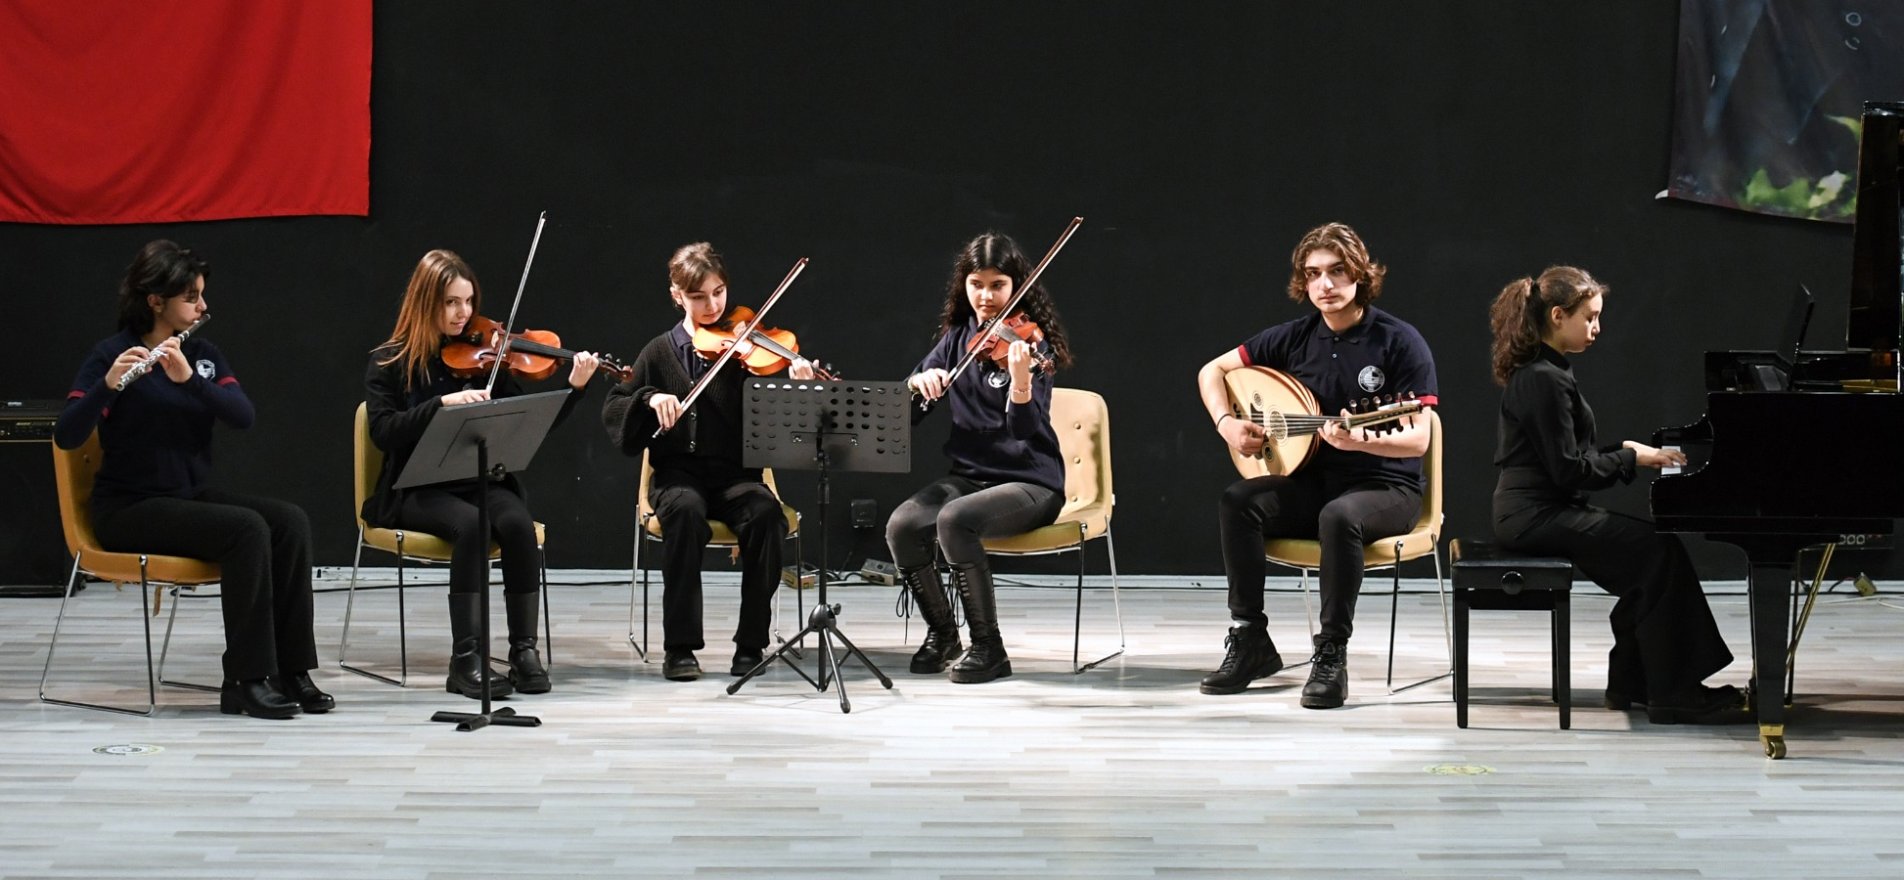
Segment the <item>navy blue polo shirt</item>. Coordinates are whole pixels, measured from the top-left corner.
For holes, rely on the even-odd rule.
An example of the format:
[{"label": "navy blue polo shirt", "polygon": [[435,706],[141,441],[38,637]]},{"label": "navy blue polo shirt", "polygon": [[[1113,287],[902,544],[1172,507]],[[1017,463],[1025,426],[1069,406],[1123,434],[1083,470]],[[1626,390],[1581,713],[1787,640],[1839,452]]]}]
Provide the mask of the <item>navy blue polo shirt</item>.
[{"label": "navy blue polo shirt", "polygon": [[[1438,404],[1438,386],[1431,351],[1420,333],[1410,325],[1370,305],[1359,323],[1339,335],[1328,327],[1319,311],[1261,331],[1237,348],[1245,364],[1282,370],[1300,380],[1315,396],[1324,414],[1338,414],[1355,399],[1412,393],[1429,407]],[[1363,478],[1421,489],[1420,458],[1390,458],[1363,452],[1346,452],[1318,441],[1310,466],[1328,469],[1333,476],[1354,480]]]}]

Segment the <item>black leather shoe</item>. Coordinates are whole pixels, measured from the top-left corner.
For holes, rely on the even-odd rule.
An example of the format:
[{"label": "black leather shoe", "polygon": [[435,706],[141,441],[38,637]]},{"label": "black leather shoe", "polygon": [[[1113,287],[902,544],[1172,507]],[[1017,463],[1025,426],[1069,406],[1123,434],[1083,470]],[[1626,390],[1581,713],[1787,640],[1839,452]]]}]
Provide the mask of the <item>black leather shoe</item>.
[{"label": "black leather shoe", "polygon": [[667,650],[664,657],[663,672],[666,679],[674,681],[692,681],[701,677],[702,671],[693,653],[685,650]]},{"label": "black leather shoe", "polygon": [[316,686],[307,671],[288,676],[280,676],[274,683],[278,691],[288,699],[298,704],[303,712],[313,714],[324,714],[335,707],[335,700]]},{"label": "black leather shoe", "polygon": [[1745,695],[1739,688],[1732,686],[1711,687],[1700,685],[1693,690],[1649,703],[1646,709],[1649,722],[1656,724],[1714,724],[1739,723],[1751,720],[1746,710],[1747,702]]},{"label": "black leather shoe", "polygon": [[764,658],[762,649],[737,646],[731,663],[730,672],[732,676],[743,676],[761,664]]},{"label": "black leather shoe", "polygon": [[276,690],[267,678],[240,682],[223,682],[220,693],[220,713],[231,715],[245,714],[260,718],[277,719],[288,719],[300,713],[300,706]]},{"label": "black leather shoe", "polygon": [[1283,668],[1283,662],[1264,628],[1253,626],[1238,626],[1232,628],[1225,641],[1226,655],[1218,670],[1203,678],[1199,687],[1201,693],[1214,695],[1233,694],[1244,691],[1252,681],[1272,675]]},{"label": "black leather shoe", "polygon": [[1309,678],[1303,689],[1300,703],[1303,707],[1313,709],[1327,709],[1340,707],[1345,703],[1347,690],[1346,645],[1317,635],[1315,640],[1316,651],[1311,660],[1311,670]]}]

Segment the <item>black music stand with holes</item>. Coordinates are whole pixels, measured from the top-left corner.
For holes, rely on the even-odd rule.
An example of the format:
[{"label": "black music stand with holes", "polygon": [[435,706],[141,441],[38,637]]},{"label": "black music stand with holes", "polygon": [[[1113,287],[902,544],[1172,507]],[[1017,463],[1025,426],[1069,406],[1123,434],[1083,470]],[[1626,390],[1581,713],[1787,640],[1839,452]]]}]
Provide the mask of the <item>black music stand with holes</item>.
[{"label": "black music stand with holes", "polygon": [[[442,408],[432,419],[392,488],[400,489],[466,480],[473,474],[480,481],[526,470],[570,393],[567,389]],[[433,714],[432,722],[456,723],[458,731],[471,731],[491,725],[533,727],[542,724],[536,716],[517,715],[512,707],[492,709],[489,689],[491,670],[487,651],[490,642],[489,581],[487,573],[480,583],[479,657],[481,661],[482,700],[480,713],[440,711]],[[479,533],[487,536],[491,530],[486,490],[479,504]]]},{"label": "black music stand with holes", "polygon": [[[910,472],[911,394],[903,382],[806,381],[751,378],[744,385],[743,464],[747,467],[818,470],[821,563],[817,580],[818,600],[805,628],[781,645],[726,690],[731,695],[779,659],[822,692],[837,683],[842,713],[852,711],[834,643],[835,639],[889,690],[893,683],[837,627],[840,606],[827,604],[827,518],[830,471],[836,468],[856,472]],[[818,638],[818,678],[809,675],[787,655],[810,634]]]}]

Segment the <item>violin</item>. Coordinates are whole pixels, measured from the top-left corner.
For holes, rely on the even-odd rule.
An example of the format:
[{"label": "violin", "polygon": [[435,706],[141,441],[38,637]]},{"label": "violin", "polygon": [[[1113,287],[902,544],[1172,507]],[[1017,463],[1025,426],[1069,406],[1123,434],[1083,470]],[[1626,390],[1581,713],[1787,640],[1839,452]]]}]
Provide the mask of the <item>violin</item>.
[{"label": "violin", "polygon": [[968,353],[977,349],[977,358],[988,360],[1002,370],[1008,367],[1010,347],[1013,342],[1020,341],[1028,343],[1031,348],[1032,360],[1031,368],[1035,372],[1050,372],[1054,366],[1054,357],[1039,326],[1025,314],[1021,313],[983,327],[967,344]]},{"label": "violin", "polygon": [[[716,324],[696,327],[692,339],[696,351],[708,360],[715,360],[736,344],[741,335],[738,326],[747,325],[747,339],[754,347],[744,356],[736,355],[735,359],[751,373],[762,376],[775,374],[789,366],[793,360],[800,357],[796,335],[791,331],[775,328],[754,328],[755,312],[746,306],[734,306],[727,317]],[[816,379],[831,381],[839,377],[830,365],[812,362]]]},{"label": "violin", "polygon": [[[503,325],[478,314],[470,318],[461,334],[443,346],[440,356],[453,375],[466,378],[491,371],[503,343]],[[555,332],[546,330],[526,330],[510,335],[505,366],[513,375],[530,380],[544,380],[555,374],[559,361],[574,359],[576,352],[561,347],[561,339]],[[599,375],[612,375],[625,382],[633,377],[633,368],[622,364],[611,355],[601,353]]]}]

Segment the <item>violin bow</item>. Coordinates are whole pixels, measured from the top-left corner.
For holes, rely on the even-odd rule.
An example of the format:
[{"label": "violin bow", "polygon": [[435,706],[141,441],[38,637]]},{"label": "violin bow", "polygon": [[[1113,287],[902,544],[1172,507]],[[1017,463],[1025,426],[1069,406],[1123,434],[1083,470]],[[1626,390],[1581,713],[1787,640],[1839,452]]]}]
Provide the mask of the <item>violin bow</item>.
[{"label": "violin bow", "polygon": [[[753,330],[760,326],[765,316],[807,266],[809,259],[802,256],[793,266],[788,274],[756,312],[753,320],[748,322],[745,334],[737,333],[737,339],[751,340]],[[681,410],[684,415],[726,363],[732,360],[740,345],[730,345],[694,385],[681,403]],[[659,437],[668,429],[658,428],[650,438]]]},{"label": "violin bow", "polygon": [[488,381],[484,389],[486,394],[492,390],[503,364],[506,360],[513,340],[513,324],[522,300],[539,241],[546,221],[546,210],[540,213],[516,296],[507,320],[503,328],[503,337]]},{"label": "violin bow", "polygon": [[[1083,220],[1082,216],[1075,216],[1047,253],[1028,275],[1024,283],[1018,286],[1007,305],[980,327],[975,339],[982,338],[992,333],[998,324],[1015,310],[1043,272],[1080,226]],[[981,348],[974,347],[969,349],[953,370],[946,384],[948,388],[974,362]],[[930,408],[930,402],[922,401],[921,408]]]}]

